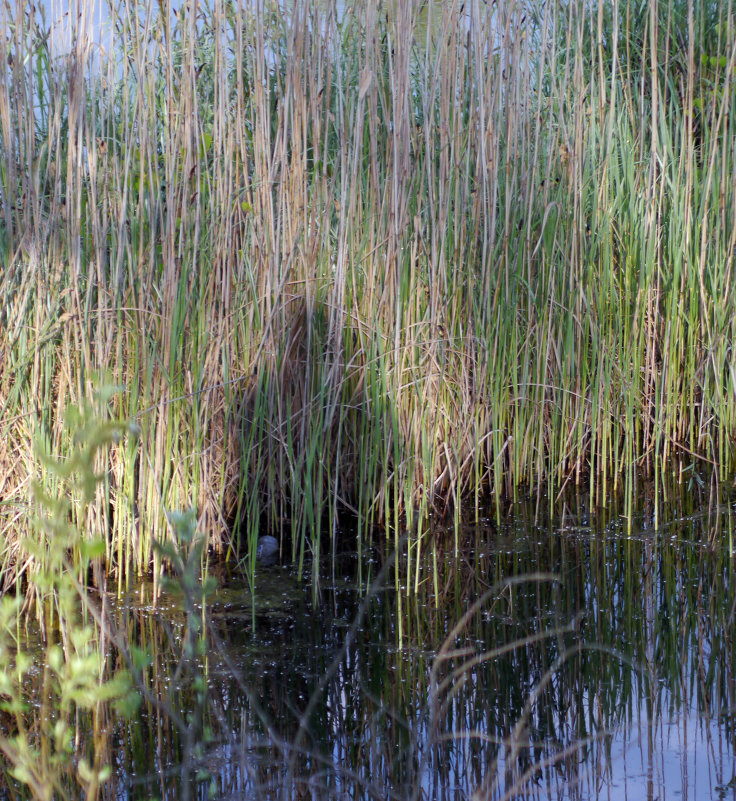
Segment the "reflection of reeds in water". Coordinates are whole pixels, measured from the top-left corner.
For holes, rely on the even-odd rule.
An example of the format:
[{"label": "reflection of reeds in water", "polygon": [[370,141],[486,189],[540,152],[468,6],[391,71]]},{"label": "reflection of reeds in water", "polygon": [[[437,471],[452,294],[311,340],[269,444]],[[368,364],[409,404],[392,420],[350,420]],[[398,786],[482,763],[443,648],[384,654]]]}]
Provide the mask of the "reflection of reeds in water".
[{"label": "reflection of reeds in water", "polygon": [[[228,589],[212,597],[207,625],[208,651],[199,668],[207,679],[208,693],[203,725],[213,735],[189,765],[191,782],[199,769],[210,773],[198,786],[216,782],[216,797],[295,798],[315,793],[319,798],[455,797],[453,787],[479,798],[593,799],[635,765],[648,764],[662,791],[679,792],[681,784],[659,770],[669,720],[691,719],[700,734],[693,733],[690,752],[675,755],[685,765],[700,748],[733,753],[733,586],[724,580],[732,562],[726,553],[702,548],[701,520],[687,511],[688,496],[670,497],[669,513],[684,513],[665,538],[654,539],[640,524],[651,519],[643,508],[632,526],[640,535],[625,538],[613,510],[591,518],[587,500],[568,496],[565,530],[536,516],[533,507],[517,504],[508,526],[463,529],[460,554],[473,554],[470,560],[442,552],[437,580],[445,590],[442,605],[431,600],[432,581],[408,600],[385,586],[385,572],[361,608],[350,565],[323,606],[313,608],[310,588],[296,586],[293,574],[277,568],[270,575],[271,592],[258,607],[258,638],[251,636],[251,591]],[[166,713],[169,707],[181,715],[197,707],[192,687],[176,680],[186,619],[175,597],[164,598],[156,613],[123,603],[118,620],[126,639],[148,645],[155,665],[145,674],[150,697],[134,722],[116,721],[111,749],[115,756],[116,780],[163,798],[181,798],[183,737]],[[726,758],[713,766],[713,781],[728,781],[717,772],[730,764]],[[696,723],[721,719],[724,725]]]},{"label": "reflection of reeds in water", "polygon": [[693,4],[692,26],[684,3],[499,3],[354,3],[337,19],[329,3],[294,2],[253,14],[254,4],[228,2],[172,15],[167,3],[117,3],[112,48],[101,54],[85,37],[91,0],[66,18],[75,33],[71,56],[57,59],[42,25],[20,4],[2,3],[0,135],[4,156],[0,192],[0,352],[2,567],[12,570],[23,523],[16,511],[38,466],[31,457],[31,437],[40,436],[60,455],[67,451],[60,410],[89,393],[91,374],[102,369],[126,392],[111,404],[120,417],[140,423],[141,441],[112,448],[90,526],[109,541],[105,560],[120,577],[149,569],[154,538],[167,538],[164,508],[197,507],[213,549],[245,552],[263,526],[285,535],[296,559],[327,548],[340,510],[356,508],[364,536],[372,523],[456,508],[458,499],[491,493],[498,502],[531,481],[551,493],[591,472],[596,498],[622,482],[633,499],[634,471],[644,466],[657,482],[666,465],[685,471],[700,459],[714,463],[722,480],[732,464],[733,405],[733,121],[734,117],[733,2]]},{"label": "reflection of reeds in water", "polygon": [[[115,769],[112,783],[90,785],[87,797],[114,797],[126,785],[132,793],[180,799],[199,797],[210,784],[216,797],[236,797],[245,790],[258,798],[292,798],[310,792],[322,797],[449,797],[450,787],[480,798],[592,798],[632,759],[644,760],[659,788],[673,786],[658,766],[670,717],[679,725],[697,722],[696,748],[709,748],[711,737],[733,757],[732,709],[734,592],[729,553],[704,544],[706,523],[730,532],[730,506],[698,514],[692,492],[678,486],[662,488],[670,527],[650,533],[655,500],[645,494],[626,535],[614,509],[591,511],[588,496],[566,495],[564,521],[545,521],[544,507],[517,504],[504,526],[461,528],[456,549],[438,550],[446,538],[435,535],[418,573],[435,575],[407,596],[392,580],[408,572],[394,558],[409,559],[411,538],[404,537],[367,589],[354,581],[355,564],[342,568],[322,607],[290,569],[274,568],[267,575],[269,590],[224,588],[209,599],[199,578],[200,550],[192,515],[169,516],[179,535],[180,547],[160,546],[178,579],[158,597],[152,584],[142,584],[134,602],[76,588],[88,601],[79,608],[67,596],[77,570],[53,571],[56,593],[36,604],[44,629],[27,637],[64,642],[67,668],[78,655],[94,657],[80,675],[85,695],[123,663],[134,677],[143,703],[130,721],[116,715],[102,699],[91,705],[58,687],[67,674],[64,661],[39,658],[37,670],[23,670],[28,709],[15,705],[1,722],[0,749],[17,766],[21,743],[38,749],[38,757],[22,761],[39,771],[23,774],[35,797],[45,797],[47,787],[65,797],[78,797],[77,761],[87,754]],[[0,626],[6,680],[14,672],[10,643],[16,629]],[[69,506],[46,501],[58,513],[44,525],[61,536]],[[61,751],[55,727],[74,721],[74,748]],[[46,559],[66,561],[70,549],[51,539]],[[77,622],[82,613],[100,624],[98,632],[83,633]],[[714,766],[714,781],[727,782],[728,759]],[[115,430],[91,425],[93,439]],[[94,654],[106,646],[106,667]],[[14,793],[11,773],[4,778]]]}]

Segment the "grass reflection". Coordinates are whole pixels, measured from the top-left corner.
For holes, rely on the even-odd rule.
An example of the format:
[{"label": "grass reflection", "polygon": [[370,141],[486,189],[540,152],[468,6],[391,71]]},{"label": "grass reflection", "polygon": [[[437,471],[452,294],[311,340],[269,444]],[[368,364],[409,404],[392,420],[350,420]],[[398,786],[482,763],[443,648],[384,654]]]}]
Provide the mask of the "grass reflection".
[{"label": "grass reflection", "polygon": [[[184,781],[195,798],[458,798],[594,798],[623,786],[645,793],[648,781],[655,795],[683,790],[687,770],[711,751],[706,781],[727,789],[734,763],[734,665],[732,557],[725,549],[704,546],[704,515],[674,515],[680,499],[670,498],[673,524],[656,534],[650,529],[644,502],[631,523],[616,516],[615,508],[596,514],[574,496],[568,499],[566,521],[542,519],[534,506],[519,502],[501,521],[462,526],[459,553],[427,550],[421,572],[437,574],[414,594],[395,589],[391,576],[405,567],[387,562],[371,593],[359,585],[356,559],[346,556],[322,581],[319,599],[290,566],[264,568],[262,582],[270,588],[255,604],[247,586],[223,584],[206,605],[205,648],[196,658],[196,670],[207,680],[206,706],[180,668],[188,618],[182,597],[170,591],[154,606],[149,584],[112,605],[115,626],[126,641],[147,647],[152,663],[140,676],[146,693],[138,714],[128,720],[106,710],[79,723],[79,738],[93,741],[102,727],[111,731],[107,753],[114,772],[108,797],[181,799]],[[192,752],[184,729],[172,723],[171,709],[188,722],[201,713],[197,730],[207,734]],[[27,714],[40,742],[47,724],[41,700]],[[35,697],[43,699],[45,674],[41,669],[33,676]],[[665,767],[673,759],[684,767],[676,783]],[[18,787],[6,776],[7,797],[21,797]],[[731,511],[720,507],[720,526],[728,528]],[[380,574],[381,553],[375,551],[371,571]]]}]

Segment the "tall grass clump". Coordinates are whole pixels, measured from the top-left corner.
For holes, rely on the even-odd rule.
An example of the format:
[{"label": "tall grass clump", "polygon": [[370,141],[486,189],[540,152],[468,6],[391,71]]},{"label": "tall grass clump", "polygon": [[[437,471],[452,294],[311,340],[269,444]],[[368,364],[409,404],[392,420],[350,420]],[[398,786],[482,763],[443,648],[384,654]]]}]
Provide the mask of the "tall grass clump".
[{"label": "tall grass clump", "polygon": [[112,4],[101,36],[93,0],[80,1],[78,14],[52,18],[5,0],[0,45],[0,258],[0,378],[3,565],[6,584],[15,578],[27,485],[38,469],[29,444],[36,437],[63,455],[62,406],[85,399],[99,370],[125,389],[113,411],[141,427],[138,443],[120,442],[110,453],[91,526],[106,543],[106,567],[121,578],[148,570],[155,558],[152,542],[167,537],[166,509],[195,506],[212,550],[242,554],[265,528],[279,534],[295,561],[330,549],[343,510],[358,514],[361,544],[376,523],[415,531],[409,552],[422,543],[422,520],[489,493],[498,501],[528,484],[556,497],[566,483],[587,480],[598,503],[620,486],[632,496],[634,471],[683,471],[702,465],[721,483],[731,476],[736,425],[733,313],[736,26],[734,2],[460,2],[241,3],[230,0]]}]

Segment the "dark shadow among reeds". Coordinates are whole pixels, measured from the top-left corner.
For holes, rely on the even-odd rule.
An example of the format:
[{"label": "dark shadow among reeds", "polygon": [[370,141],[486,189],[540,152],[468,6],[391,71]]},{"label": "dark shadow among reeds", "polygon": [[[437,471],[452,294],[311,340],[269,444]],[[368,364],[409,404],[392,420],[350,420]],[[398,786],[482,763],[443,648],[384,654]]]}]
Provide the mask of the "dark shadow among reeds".
[{"label": "dark shadow among reeds", "polygon": [[332,549],[340,512],[354,513],[356,462],[360,450],[355,438],[367,425],[360,417],[370,411],[360,393],[359,371],[348,362],[349,354],[345,342],[354,341],[354,332],[339,325],[336,330],[324,299],[284,292],[271,318],[257,370],[243,390],[230,423],[233,465],[227,469],[238,476],[225,500],[226,513],[232,522],[232,543],[236,554],[254,556],[250,543],[265,531],[280,538],[283,553],[302,566],[307,555],[317,563],[322,553]]}]

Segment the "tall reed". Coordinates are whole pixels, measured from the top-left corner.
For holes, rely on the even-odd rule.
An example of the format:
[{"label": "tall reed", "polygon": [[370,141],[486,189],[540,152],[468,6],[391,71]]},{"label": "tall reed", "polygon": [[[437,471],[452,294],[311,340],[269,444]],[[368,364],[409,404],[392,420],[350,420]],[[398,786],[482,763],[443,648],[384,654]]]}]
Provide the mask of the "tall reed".
[{"label": "tall reed", "polygon": [[52,20],[5,0],[0,45],[0,259],[0,378],[3,565],[6,584],[14,579],[28,483],[38,470],[28,443],[37,436],[63,457],[61,409],[88,396],[98,372],[125,389],[114,412],[140,425],[140,443],[113,448],[90,526],[107,542],[107,565],[121,578],[147,571],[155,560],[152,542],[166,537],[166,510],[195,504],[213,550],[242,554],[265,528],[279,534],[297,562],[330,549],[343,511],[358,513],[361,545],[379,522],[397,533],[404,522],[421,537],[414,520],[459,508],[462,498],[513,496],[521,484],[544,488],[553,500],[564,485],[591,477],[590,494],[601,503],[620,484],[632,494],[634,472],[712,467],[720,483],[731,475],[736,424],[733,314],[736,28],[733,2],[668,1],[447,3],[273,3],[226,0],[114,4],[109,33],[96,42],[93,0],[79,0],[79,13]]}]

